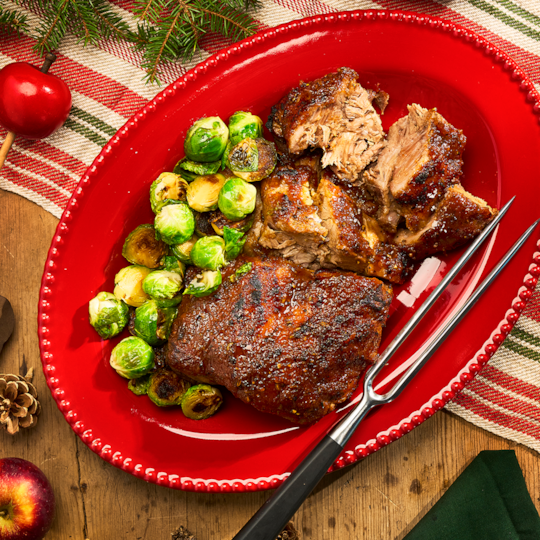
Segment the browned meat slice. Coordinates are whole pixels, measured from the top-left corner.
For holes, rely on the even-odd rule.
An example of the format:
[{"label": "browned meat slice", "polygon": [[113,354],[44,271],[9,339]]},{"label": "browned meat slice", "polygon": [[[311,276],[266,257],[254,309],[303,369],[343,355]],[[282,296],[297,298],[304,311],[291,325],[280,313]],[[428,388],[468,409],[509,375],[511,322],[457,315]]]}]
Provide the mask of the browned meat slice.
[{"label": "browned meat slice", "polygon": [[411,256],[416,259],[422,259],[436,252],[444,252],[458,247],[477,236],[492,219],[497,215],[498,211],[492,208],[483,200],[468,193],[459,184],[448,188],[443,199],[438,205],[436,210],[428,223],[419,231],[415,232],[400,230],[394,240],[399,245],[409,248]]},{"label": "browned meat slice", "polygon": [[[366,278],[349,272],[323,271],[315,273],[281,259],[266,259],[242,256],[224,270],[223,283],[216,293],[204,298],[187,297],[182,302],[169,339],[167,362],[172,369],[193,379],[225,386],[237,397],[261,411],[276,414],[300,425],[315,422],[350,397],[366,367],[375,360],[392,295],[391,287],[374,278]],[[251,261],[252,270],[234,282],[228,279],[238,267]]]},{"label": "browned meat slice", "polygon": [[426,225],[449,186],[459,183],[462,171],[462,153],[467,139],[462,132],[451,125],[434,109],[428,110],[416,104],[408,106],[409,114],[395,123],[389,130],[388,141],[376,164],[364,175],[364,179],[379,197],[381,203],[380,216],[381,223],[391,230],[396,230],[400,216],[405,217],[406,227],[411,231],[418,231]]},{"label": "browned meat slice", "polygon": [[337,71],[309,83],[302,83],[281,100],[274,110],[269,124],[274,134],[285,139],[289,151],[294,154],[299,154],[309,148],[319,148],[323,149],[322,167],[331,167],[339,177],[355,181],[360,173],[375,159],[384,146],[385,137],[380,118],[372,105],[373,100],[386,103],[388,96],[381,92],[367,91],[357,82],[358,74],[350,68],[341,68]]}]

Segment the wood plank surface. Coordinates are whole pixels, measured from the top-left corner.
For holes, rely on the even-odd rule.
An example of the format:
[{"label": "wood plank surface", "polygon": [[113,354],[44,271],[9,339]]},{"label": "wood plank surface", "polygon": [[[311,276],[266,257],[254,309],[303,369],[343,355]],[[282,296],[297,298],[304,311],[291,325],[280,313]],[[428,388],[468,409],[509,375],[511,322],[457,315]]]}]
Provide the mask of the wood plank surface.
[{"label": "wood plank surface", "polygon": [[[239,494],[200,494],[173,490],[146,483],[106,463],[89,449],[73,432],[56,406],[46,384],[39,356],[37,329],[37,309],[41,276],[49,245],[58,222],[52,215],[22,197],[0,190],[0,294],[9,299],[15,312],[16,329],[0,354],[0,373],[24,373],[27,367],[35,367],[35,381],[43,408],[37,427],[14,436],[0,429],[0,457],[20,457],[31,461],[40,467],[51,481],[57,499],[57,514],[47,540],[105,540],[109,539],[168,540],[176,527],[185,526],[200,540],[229,540],[269,496],[266,492]],[[479,452],[488,449],[514,449],[536,507],[540,510],[540,461],[538,453],[497,437],[443,411],[438,413],[406,436],[352,467],[327,475],[293,518],[302,540],[401,539],[424,515]]]}]

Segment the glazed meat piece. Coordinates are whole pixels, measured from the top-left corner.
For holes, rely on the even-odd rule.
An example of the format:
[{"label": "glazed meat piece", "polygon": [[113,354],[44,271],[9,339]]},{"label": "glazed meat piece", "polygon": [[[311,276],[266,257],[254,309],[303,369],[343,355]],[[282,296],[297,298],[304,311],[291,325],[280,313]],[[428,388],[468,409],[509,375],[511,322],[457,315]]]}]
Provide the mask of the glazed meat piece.
[{"label": "glazed meat piece", "polygon": [[[350,397],[366,367],[375,360],[392,296],[391,287],[374,278],[366,278],[349,272],[321,271],[316,273],[279,258],[259,258],[242,256],[224,269],[223,283],[215,294],[203,298],[186,297],[180,305],[178,315],[173,325],[168,347],[167,363],[175,371],[196,380],[224,386],[240,399],[261,411],[276,414],[300,425],[315,422]],[[250,272],[235,280],[228,279],[246,262],[253,264]]]},{"label": "glazed meat piece", "polygon": [[425,227],[449,186],[459,183],[462,172],[462,153],[467,139],[461,131],[452,126],[434,109],[428,110],[414,103],[408,107],[409,114],[396,122],[389,130],[387,146],[379,156],[377,163],[364,174],[364,179],[379,198],[381,205],[379,219],[381,223],[391,230],[396,230],[401,217],[405,219],[406,228],[412,231],[419,231]]},{"label": "glazed meat piece", "polygon": [[385,137],[380,118],[372,104],[374,100],[378,103],[386,105],[388,96],[382,92],[367,91],[357,82],[358,74],[350,68],[341,68],[337,71],[309,83],[302,83],[281,100],[273,110],[269,125],[274,134],[284,139],[290,153],[299,154],[309,148],[319,148],[323,149],[322,166],[332,168],[339,177],[356,181],[358,176],[377,156],[384,146]]},{"label": "glazed meat piece", "polygon": [[447,251],[457,248],[478,235],[493,218],[497,215],[498,211],[492,208],[483,200],[468,193],[459,184],[448,188],[443,199],[437,206],[436,210],[428,223],[420,231],[414,232],[406,230],[400,230],[395,239],[396,244],[407,247],[411,256],[416,259],[422,259],[434,253]]}]

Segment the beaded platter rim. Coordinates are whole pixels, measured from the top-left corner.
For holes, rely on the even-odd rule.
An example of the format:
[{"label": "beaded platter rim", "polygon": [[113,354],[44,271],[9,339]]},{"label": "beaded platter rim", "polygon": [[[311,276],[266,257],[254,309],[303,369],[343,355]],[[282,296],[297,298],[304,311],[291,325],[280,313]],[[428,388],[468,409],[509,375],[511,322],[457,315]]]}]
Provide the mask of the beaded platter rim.
[{"label": "beaded platter rim", "polygon": [[[143,466],[99,438],[94,437],[91,427],[86,425],[64,397],[62,382],[55,377],[54,359],[49,350],[47,321],[50,296],[55,278],[55,259],[59,256],[63,240],[69,233],[69,224],[76,215],[80,199],[105,160],[111,157],[128,134],[144,125],[144,121],[167,99],[180,90],[184,90],[202,74],[219,66],[222,61],[254,46],[282,36],[290,31],[342,22],[358,22],[363,20],[386,19],[399,23],[425,25],[453,35],[484,51],[509,74],[511,81],[517,84],[536,115],[540,114],[540,97],[533,84],[514,60],[484,37],[445,19],[398,10],[358,10],[308,17],[262,31],[255,35],[213,55],[193,68],[162,91],[127,121],[125,125],[113,136],[81,178],[59,222],[48,253],[40,289],[38,328],[40,353],[47,384],[58,407],[74,431],[89,448],[112,465],[146,481],[180,490],[217,493],[253,491],[277,488],[290,473],[252,479],[234,479],[222,480],[185,477]],[[464,388],[490,359],[510,332],[532,296],[540,275],[540,252],[535,250],[523,282],[503,319],[491,334],[482,347],[451,381],[435,396],[396,425],[378,433],[375,438],[342,453],[328,470],[337,470],[359,461],[409,432],[442,408]],[[540,239],[535,246],[540,250]]]}]

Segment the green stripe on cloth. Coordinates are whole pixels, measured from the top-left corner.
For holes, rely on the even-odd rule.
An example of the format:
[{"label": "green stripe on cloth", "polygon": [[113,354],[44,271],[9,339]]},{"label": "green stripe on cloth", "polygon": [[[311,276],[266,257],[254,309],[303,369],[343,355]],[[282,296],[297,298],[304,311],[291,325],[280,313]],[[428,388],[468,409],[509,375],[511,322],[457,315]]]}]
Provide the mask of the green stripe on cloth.
[{"label": "green stripe on cloth", "polygon": [[117,129],[91,114],[86,111],[75,106],[71,107],[71,114],[92,125],[98,129],[102,132],[110,136],[114,136],[117,130]]},{"label": "green stripe on cloth", "polygon": [[516,342],[511,339],[506,339],[502,346],[507,349],[520,355],[540,363],[538,352],[528,348],[521,344]]},{"label": "green stripe on cloth", "polygon": [[467,0],[470,4],[500,20],[502,22],[529,37],[537,41],[540,41],[540,32],[529,27],[520,21],[516,20],[493,5],[483,0]]},{"label": "green stripe on cloth", "polygon": [[522,328],[515,327],[510,334],[511,337],[514,337],[535,347],[540,347],[540,338],[526,331],[521,329]]},{"label": "green stripe on cloth", "polygon": [[68,117],[68,118],[63,126],[83,136],[92,142],[101,147],[103,147],[108,141],[108,139],[99,135],[86,126],[79,123],[72,117]]},{"label": "green stripe on cloth", "polygon": [[502,5],[504,7],[508,10],[534,24],[540,25],[540,17],[532,13],[517,5],[513,2],[509,0],[496,0],[498,4]]}]

